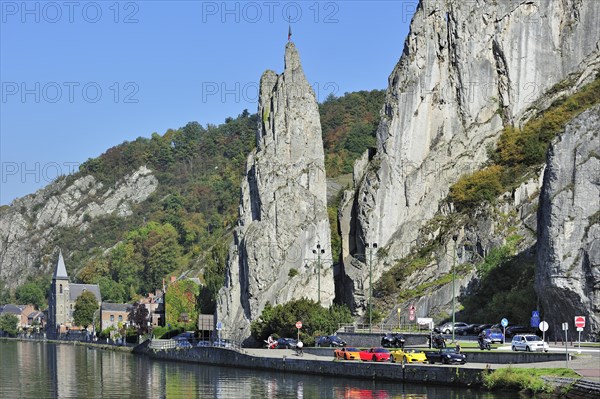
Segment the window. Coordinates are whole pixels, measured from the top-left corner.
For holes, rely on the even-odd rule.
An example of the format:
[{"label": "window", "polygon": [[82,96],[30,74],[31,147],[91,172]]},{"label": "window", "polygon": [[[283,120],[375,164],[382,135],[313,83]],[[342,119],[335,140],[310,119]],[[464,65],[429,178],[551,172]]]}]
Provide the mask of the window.
[{"label": "window", "polygon": [[121,315],[118,316],[118,321],[121,322],[123,321],[123,316]]},{"label": "window", "polygon": [[114,315],[110,315],[110,322],[114,322]]},{"label": "window", "polygon": [[63,292],[63,287],[61,283],[59,286],[59,293],[62,294]]}]

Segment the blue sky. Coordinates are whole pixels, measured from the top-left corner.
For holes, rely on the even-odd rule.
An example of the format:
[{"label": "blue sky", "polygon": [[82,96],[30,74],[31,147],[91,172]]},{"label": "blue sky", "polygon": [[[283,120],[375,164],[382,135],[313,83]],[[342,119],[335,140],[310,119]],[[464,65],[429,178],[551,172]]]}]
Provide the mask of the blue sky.
[{"label": "blue sky", "polygon": [[0,1],[0,159],[1,163],[0,204],[8,204],[15,198],[31,193],[52,181],[57,175],[69,173],[81,163],[124,141],[183,126],[190,121],[219,124],[228,116],[237,116],[244,108],[256,113],[258,80],[267,68],[281,73],[288,28],[287,16],[291,17],[292,39],[299,50],[305,72],[321,102],[328,94],[342,95],[346,92],[386,88],[388,77],[399,58],[417,0],[385,1],[111,1]]}]

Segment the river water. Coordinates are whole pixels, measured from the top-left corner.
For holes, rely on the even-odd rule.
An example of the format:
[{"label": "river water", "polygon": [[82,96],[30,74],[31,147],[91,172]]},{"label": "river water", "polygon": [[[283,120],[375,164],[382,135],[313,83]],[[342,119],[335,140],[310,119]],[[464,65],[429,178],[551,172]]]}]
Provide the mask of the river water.
[{"label": "river water", "polygon": [[281,398],[390,399],[394,398],[419,399],[423,398],[458,399],[502,399],[514,397],[514,393],[494,394],[481,391],[434,386],[336,378],[284,373],[271,373],[262,371],[153,360],[141,355],[62,344],[0,340],[0,398],[212,398],[216,399]]}]

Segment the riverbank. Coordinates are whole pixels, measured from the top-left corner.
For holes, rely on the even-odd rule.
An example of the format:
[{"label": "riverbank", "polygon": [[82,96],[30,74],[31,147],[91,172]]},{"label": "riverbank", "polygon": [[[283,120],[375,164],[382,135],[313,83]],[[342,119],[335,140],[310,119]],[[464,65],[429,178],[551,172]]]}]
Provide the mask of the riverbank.
[{"label": "riverbank", "polygon": [[135,346],[121,346],[105,343],[84,341],[70,340],[37,339],[18,338],[6,337],[0,337],[0,340],[13,341],[17,341],[37,343],[50,343],[64,345],[82,346],[86,346],[91,348],[124,352],[133,352]]}]

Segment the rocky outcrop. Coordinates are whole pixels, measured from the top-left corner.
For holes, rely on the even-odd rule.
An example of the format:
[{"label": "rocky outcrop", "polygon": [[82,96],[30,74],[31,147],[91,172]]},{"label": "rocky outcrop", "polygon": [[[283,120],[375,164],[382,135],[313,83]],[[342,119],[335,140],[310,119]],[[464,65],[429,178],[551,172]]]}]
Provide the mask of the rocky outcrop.
[{"label": "rocky outcrop", "polygon": [[[379,278],[387,266],[410,253],[421,239],[420,231],[436,214],[452,212],[443,204],[450,187],[460,176],[479,169],[488,160],[487,149],[495,143],[502,128],[508,124],[519,125],[533,113],[535,102],[543,93],[550,102],[556,93],[549,93],[549,88],[574,73],[570,90],[594,77],[599,63],[600,27],[597,23],[600,13],[600,3],[574,0],[555,1],[545,0],[521,2],[495,1],[471,2],[422,0],[414,16],[402,56],[390,77],[377,138],[376,152],[367,166],[363,166],[353,200],[345,201],[353,205],[352,218],[348,223],[354,233],[347,237],[347,246],[357,259],[365,252],[365,243],[377,243],[382,249],[373,268],[373,281]],[[366,281],[364,266],[352,276],[355,299],[365,290],[356,281]],[[449,273],[452,258],[443,257],[436,262],[437,274]]]},{"label": "rocky outcrop", "polygon": [[158,188],[158,180],[147,167],[140,167],[138,170],[120,180],[113,187],[107,187],[90,175],[80,176],[74,179],[61,178],[33,194],[17,199],[9,207],[3,207],[0,213],[0,278],[9,288],[14,288],[24,283],[30,275],[35,273],[48,274],[53,270],[54,252],[55,248],[46,248],[61,228],[77,228],[83,232],[87,230],[91,222],[96,218],[109,215],[125,217],[131,214],[133,206],[147,199]]},{"label": "rocky outcrop", "polygon": [[548,321],[555,335],[561,335],[560,324],[568,321],[571,334],[574,330],[574,315],[586,316],[588,322],[581,336],[587,338],[600,332],[600,106],[596,106],[571,121],[549,150],[538,214],[538,258],[536,274],[536,290],[542,302],[544,319]]},{"label": "rocky outcrop", "polygon": [[224,334],[240,339],[249,337],[249,323],[259,317],[266,303],[277,304],[304,297],[314,300],[320,299],[322,305],[329,306],[334,298],[334,283],[331,256],[330,231],[326,205],[326,182],[324,168],[324,156],[318,107],[314,92],[304,76],[298,53],[293,43],[288,43],[285,50],[285,71],[279,75],[267,70],[260,80],[259,114],[262,119],[257,134],[257,149],[248,157],[246,177],[242,183],[239,221],[229,253],[226,275],[226,287],[221,291],[217,307],[217,319],[222,322]]}]

